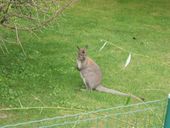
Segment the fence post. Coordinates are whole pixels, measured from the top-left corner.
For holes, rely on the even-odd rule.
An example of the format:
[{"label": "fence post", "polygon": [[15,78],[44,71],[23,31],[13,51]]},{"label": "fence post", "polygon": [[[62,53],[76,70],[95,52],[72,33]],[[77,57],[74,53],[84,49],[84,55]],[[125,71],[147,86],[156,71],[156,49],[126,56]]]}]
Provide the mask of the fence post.
[{"label": "fence post", "polygon": [[170,128],[170,93],[168,96],[168,102],[166,114],[164,125],[164,128]]}]

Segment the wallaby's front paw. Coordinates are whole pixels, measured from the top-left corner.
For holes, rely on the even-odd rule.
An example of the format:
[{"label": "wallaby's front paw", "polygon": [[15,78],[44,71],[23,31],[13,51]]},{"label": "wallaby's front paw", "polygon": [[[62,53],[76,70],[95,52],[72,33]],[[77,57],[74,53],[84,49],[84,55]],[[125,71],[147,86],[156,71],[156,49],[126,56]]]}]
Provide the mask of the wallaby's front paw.
[{"label": "wallaby's front paw", "polygon": [[79,71],[81,70],[76,66],[75,69]]}]

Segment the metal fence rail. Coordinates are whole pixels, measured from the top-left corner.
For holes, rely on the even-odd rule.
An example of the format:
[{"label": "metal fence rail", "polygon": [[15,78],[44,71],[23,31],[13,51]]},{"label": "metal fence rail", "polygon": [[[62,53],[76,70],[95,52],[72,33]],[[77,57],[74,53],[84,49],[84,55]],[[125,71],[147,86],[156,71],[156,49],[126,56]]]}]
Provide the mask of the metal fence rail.
[{"label": "metal fence rail", "polygon": [[154,101],[144,102],[140,103],[123,106],[114,107],[105,109],[101,109],[93,111],[80,113],[71,115],[60,116],[56,116],[51,118],[46,118],[42,119],[23,122],[19,123],[0,126],[2,128],[37,128],[35,127],[44,128],[163,128],[164,119],[165,115],[166,109],[167,100],[158,100]]}]

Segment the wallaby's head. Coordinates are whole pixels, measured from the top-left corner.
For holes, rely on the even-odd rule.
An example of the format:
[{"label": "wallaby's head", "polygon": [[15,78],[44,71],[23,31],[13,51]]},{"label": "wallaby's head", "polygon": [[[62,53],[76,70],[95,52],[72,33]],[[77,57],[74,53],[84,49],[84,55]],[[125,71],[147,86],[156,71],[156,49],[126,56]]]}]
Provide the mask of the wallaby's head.
[{"label": "wallaby's head", "polygon": [[83,47],[85,48],[79,48],[77,45],[78,51],[78,60],[83,61],[86,59],[87,54],[87,50],[88,46]]}]

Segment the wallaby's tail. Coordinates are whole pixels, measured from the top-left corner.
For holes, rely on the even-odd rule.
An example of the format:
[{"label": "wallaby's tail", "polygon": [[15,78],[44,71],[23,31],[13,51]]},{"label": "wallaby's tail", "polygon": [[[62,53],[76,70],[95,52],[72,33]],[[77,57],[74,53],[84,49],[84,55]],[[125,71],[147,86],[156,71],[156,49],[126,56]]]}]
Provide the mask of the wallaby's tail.
[{"label": "wallaby's tail", "polygon": [[96,90],[102,92],[114,94],[122,96],[131,97],[138,100],[143,101],[144,101],[144,98],[135,96],[136,95],[128,94],[124,93],[119,91],[107,88],[101,85],[97,87]]}]

